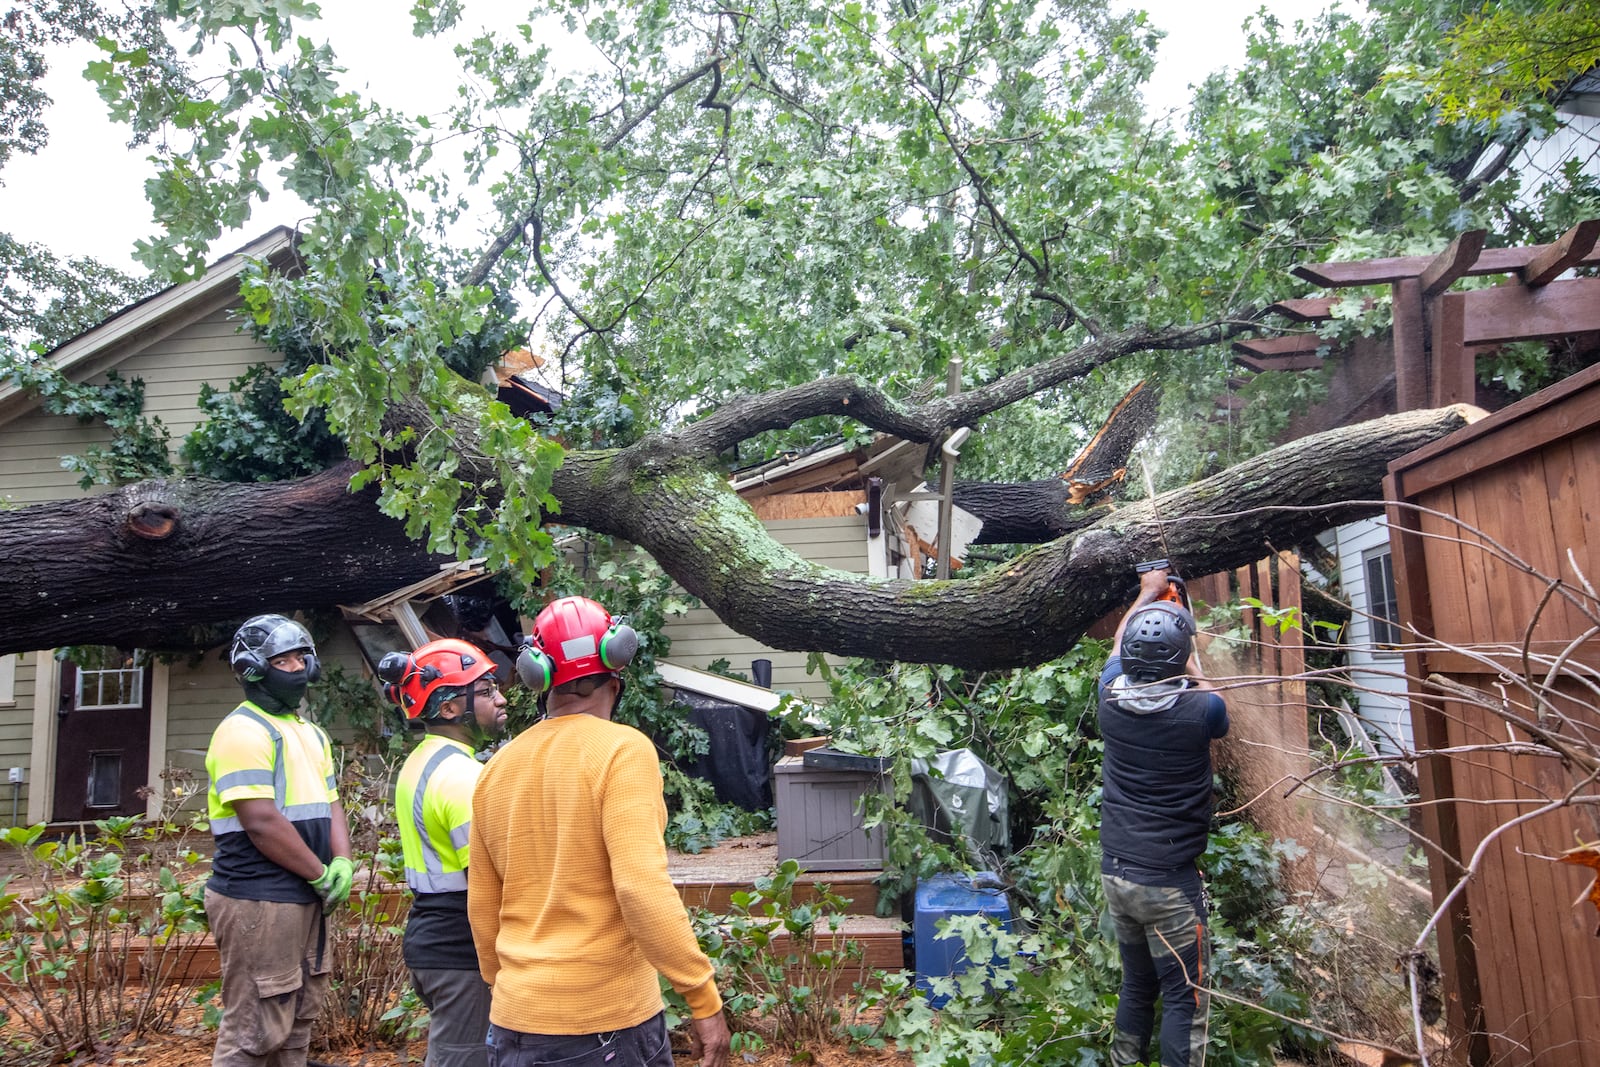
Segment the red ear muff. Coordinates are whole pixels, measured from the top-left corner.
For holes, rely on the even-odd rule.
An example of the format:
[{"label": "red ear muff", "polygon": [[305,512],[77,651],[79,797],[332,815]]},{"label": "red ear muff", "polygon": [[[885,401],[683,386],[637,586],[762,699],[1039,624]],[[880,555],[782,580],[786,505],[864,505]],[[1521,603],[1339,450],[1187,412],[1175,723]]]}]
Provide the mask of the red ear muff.
[{"label": "red ear muff", "polygon": [[524,645],[519,653],[516,662],[516,670],[519,680],[532,691],[537,694],[546,692],[551,688],[555,667],[554,663],[544,651],[531,645]]},{"label": "red ear muff", "polygon": [[610,670],[618,671],[628,666],[637,652],[639,645],[639,639],[635,630],[623,620],[617,620],[602,636],[599,647],[599,653],[602,664]]}]

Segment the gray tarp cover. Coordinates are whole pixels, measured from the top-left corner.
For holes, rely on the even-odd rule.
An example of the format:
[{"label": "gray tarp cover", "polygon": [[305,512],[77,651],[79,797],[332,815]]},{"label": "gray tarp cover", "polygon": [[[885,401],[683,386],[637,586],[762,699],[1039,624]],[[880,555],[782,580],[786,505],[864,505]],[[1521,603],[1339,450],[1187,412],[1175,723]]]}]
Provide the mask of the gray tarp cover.
[{"label": "gray tarp cover", "polygon": [[960,833],[978,850],[1007,853],[1010,849],[1006,782],[1004,777],[968,749],[944,751],[929,760],[912,760],[914,789],[911,804],[913,810],[927,826],[945,834]]}]

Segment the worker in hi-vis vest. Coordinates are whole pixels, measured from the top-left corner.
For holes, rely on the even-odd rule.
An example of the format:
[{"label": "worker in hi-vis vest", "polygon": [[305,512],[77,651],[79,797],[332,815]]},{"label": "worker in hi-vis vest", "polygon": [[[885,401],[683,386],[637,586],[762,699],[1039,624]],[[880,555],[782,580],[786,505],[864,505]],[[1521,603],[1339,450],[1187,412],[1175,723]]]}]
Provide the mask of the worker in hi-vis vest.
[{"label": "worker in hi-vis vest", "polygon": [[424,645],[413,653],[389,653],[379,665],[385,693],[412,720],[420,720],[428,732],[403,764],[396,786],[396,807],[407,880],[415,895],[403,939],[403,954],[418,993],[431,1012],[426,1067],[482,1067],[487,1063],[490,989],[481,976],[467,912],[467,876],[473,793],[482,769],[474,751],[503,730],[507,704],[494,679],[494,664],[485,652],[465,641],[444,638]]},{"label": "worker in hi-vis vest", "polygon": [[348,826],[338,795],[331,743],[322,728],[299,714],[306,688],[321,672],[311,636],[301,625],[277,613],[253,616],[237,629],[228,657],[247,698],[217,725],[207,750],[208,812],[216,849],[203,900],[221,964],[223,1012],[212,1060],[214,1067],[304,1067],[313,1024],[326,999],[333,954],[326,927],[326,912],[347,900],[354,877]]}]

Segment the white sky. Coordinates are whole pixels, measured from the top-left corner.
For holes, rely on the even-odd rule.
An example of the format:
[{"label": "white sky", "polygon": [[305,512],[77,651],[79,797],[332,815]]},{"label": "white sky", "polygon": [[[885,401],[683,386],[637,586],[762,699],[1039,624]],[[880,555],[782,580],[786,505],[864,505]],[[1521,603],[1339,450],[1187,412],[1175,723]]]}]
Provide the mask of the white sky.
[{"label": "white sky", "polygon": [[[79,76],[85,64],[99,55],[91,46],[78,44],[54,61],[46,86],[55,103],[46,117],[51,140],[38,156],[16,155],[0,174],[0,226],[19,240],[44,243],[61,256],[90,256],[133,271],[132,244],[153,229],[142,183],[152,173],[141,149],[127,150],[125,133],[109,121],[93,87]],[[409,30],[411,0],[323,0],[323,29],[348,71],[340,83],[367,90],[368,97],[410,113],[427,109],[429,100],[448,99],[438,81],[452,85],[458,68],[446,41],[414,39]],[[1324,5],[1318,0],[1143,0],[1154,24],[1169,32],[1160,49],[1157,69],[1144,94],[1151,112],[1187,107],[1189,88],[1215,69],[1238,66],[1244,58],[1243,21],[1263,5],[1287,24],[1314,16]],[[293,225],[304,211],[296,198],[280,194],[258,208],[243,231],[223,237],[213,245],[213,259],[279,224]]]}]

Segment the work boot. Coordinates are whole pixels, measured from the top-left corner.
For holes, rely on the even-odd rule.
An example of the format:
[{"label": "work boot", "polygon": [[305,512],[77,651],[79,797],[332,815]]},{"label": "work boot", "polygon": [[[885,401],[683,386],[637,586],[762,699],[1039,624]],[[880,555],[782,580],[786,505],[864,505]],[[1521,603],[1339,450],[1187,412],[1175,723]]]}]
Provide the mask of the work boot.
[{"label": "work boot", "polygon": [[1142,1038],[1126,1031],[1115,1030],[1111,1053],[1114,1067],[1131,1067],[1147,1062],[1150,1041],[1149,1037]]}]

